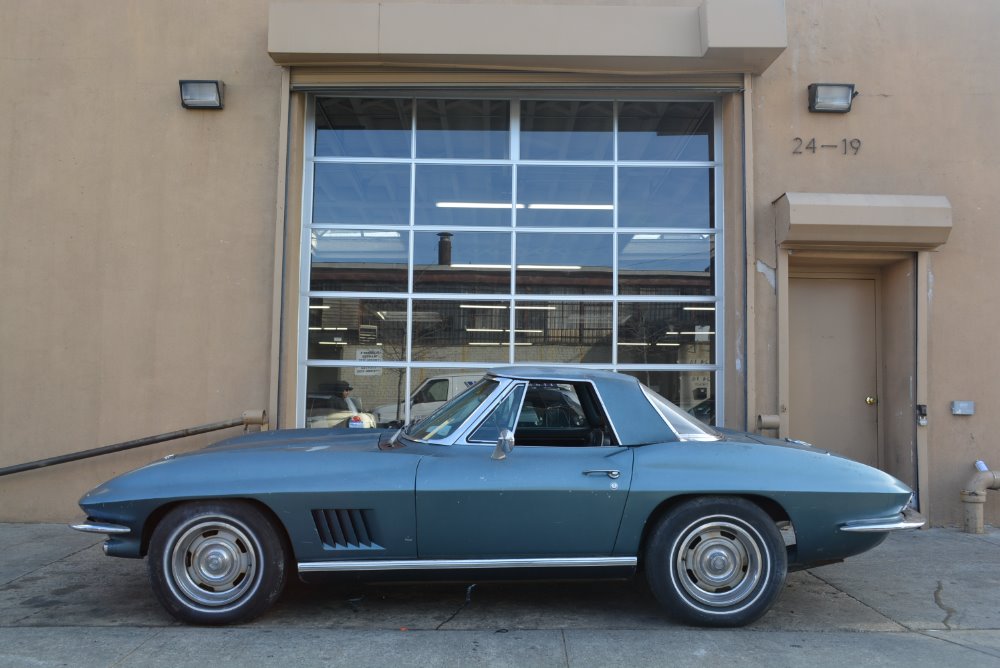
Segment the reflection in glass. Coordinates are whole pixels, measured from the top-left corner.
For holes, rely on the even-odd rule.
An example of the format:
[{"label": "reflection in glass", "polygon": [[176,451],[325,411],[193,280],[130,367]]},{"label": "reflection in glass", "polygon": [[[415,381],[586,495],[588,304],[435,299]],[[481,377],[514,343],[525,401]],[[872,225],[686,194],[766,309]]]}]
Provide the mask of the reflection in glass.
[{"label": "reflection in glass", "polygon": [[645,302],[641,303],[620,303],[618,315],[618,362],[625,364],[713,364],[715,357],[715,305],[706,303],[678,304]]},{"label": "reflection in glass", "polygon": [[453,362],[488,363],[507,362],[509,358],[509,302],[493,301],[476,301],[414,300],[413,305],[412,345],[414,361],[446,360]]},{"label": "reflection in glass", "polygon": [[481,232],[462,231],[454,233],[440,232],[416,232],[414,244],[414,292],[481,293],[505,294],[510,292],[511,256],[510,234],[501,232]]},{"label": "reflection in glass", "polygon": [[512,168],[508,166],[466,165],[418,165],[416,169],[415,220],[416,225],[468,226],[510,226],[512,221]]},{"label": "reflection in glass", "polygon": [[517,237],[517,264],[516,287],[518,293],[527,294],[612,294],[612,265],[613,259],[612,234],[582,234],[555,232],[549,233],[518,232]]},{"label": "reflection in glass", "polygon": [[408,99],[340,97],[317,97],[316,102],[316,129],[315,156],[348,157],[411,157],[412,101]]},{"label": "reflection in glass", "polygon": [[713,201],[712,168],[705,168],[620,167],[619,172],[619,227],[656,227],[711,228],[713,224]]},{"label": "reflection in glass", "polygon": [[631,370],[620,372],[634,377],[702,422],[711,426],[718,424],[718,417],[716,409],[715,373],[710,370],[692,371]]},{"label": "reflection in glass", "polygon": [[712,102],[651,102],[632,101],[619,103],[618,159],[625,161],[633,160],[668,161],[707,161],[712,159],[714,126]]},{"label": "reflection in glass", "polygon": [[[374,417],[376,407],[389,401],[396,396],[399,376],[406,373],[402,367],[382,368],[360,367],[309,367],[307,373],[307,390],[305,410],[305,426],[310,427],[348,427],[348,421],[354,412],[364,412]],[[343,389],[349,388],[350,409],[345,407]]]},{"label": "reflection in glass", "polygon": [[611,363],[611,303],[552,301],[548,302],[517,302],[515,313],[515,362],[562,363]]},{"label": "reflection in glass", "polygon": [[570,100],[566,101],[524,100],[521,104],[521,125],[520,142],[521,160],[611,160],[613,156],[613,103],[609,101]]},{"label": "reflection in glass", "polygon": [[310,291],[342,291],[405,292],[407,288],[408,231],[332,229],[313,228],[311,232],[311,249]]},{"label": "reflection in glass", "polygon": [[430,99],[417,100],[417,158],[506,159],[509,155],[510,103],[505,100],[456,99],[452,100]]},{"label": "reflection in glass", "polygon": [[406,301],[396,299],[344,298],[310,298],[308,320],[308,355],[310,359],[328,360],[389,361],[402,361],[406,359]]},{"label": "reflection in glass", "polygon": [[688,295],[692,296],[711,295],[714,291],[714,234],[682,235],[653,233],[649,234],[619,234],[618,258],[619,276],[619,295]]},{"label": "reflection in glass", "polygon": [[405,164],[343,163],[320,163],[315,166],[314,179],[313,224],[379,225],[409,225],[410,166]]},{"label": "reflection in glass", "polygon": [[575,227],[611,227],[613,220],[613,171],[611,167],[522,165],[518,169],[518,201],[517,226]]}]

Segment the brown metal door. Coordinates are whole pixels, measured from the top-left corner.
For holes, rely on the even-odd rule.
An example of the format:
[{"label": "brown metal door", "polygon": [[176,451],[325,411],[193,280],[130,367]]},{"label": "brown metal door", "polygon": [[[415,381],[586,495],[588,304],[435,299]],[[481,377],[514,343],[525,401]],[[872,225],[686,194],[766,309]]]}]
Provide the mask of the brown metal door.
[{"label": "brown metal door", "polygon": [[873,466],[879,465],[877,394],[878,390],[877,285],[875,278],[791,277],[789,281],[789,354],[790,369],[789,432],[791,437],[801,439]]}]

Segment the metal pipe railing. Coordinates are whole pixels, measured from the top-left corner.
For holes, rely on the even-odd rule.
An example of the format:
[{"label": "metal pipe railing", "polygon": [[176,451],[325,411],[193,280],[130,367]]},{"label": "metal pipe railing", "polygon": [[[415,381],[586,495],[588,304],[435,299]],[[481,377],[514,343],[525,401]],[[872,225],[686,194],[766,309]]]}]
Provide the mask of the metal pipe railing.
[{"label": "metal pipe railing", "polygon": [[83,451],[34,461],[8,467],[0,468],[0,476],[12,474],[80,460],[177,439],[238,426],[267,425],[266,410],[250,410],[243,413],[240,418],[208,424],[128,441]]}]

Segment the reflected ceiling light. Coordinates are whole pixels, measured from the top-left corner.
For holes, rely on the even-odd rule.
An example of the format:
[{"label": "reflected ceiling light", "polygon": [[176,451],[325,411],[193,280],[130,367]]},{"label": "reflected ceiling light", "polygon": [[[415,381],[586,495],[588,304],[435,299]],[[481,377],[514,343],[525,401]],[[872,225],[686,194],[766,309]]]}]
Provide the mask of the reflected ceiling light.
[{"label": "reflected ceiling light", "polygon": [[614,204],[581,204],[559,203],[534,203],[528,205],[528,209],[539,210],[605,210],[610,211],[614,210]]},{"label": "reflected ceiling light", "polygon": [[714,335],[716,332],[708,331],[683,331],[679,333],[682,335]]},{"label": "reflected ceiling light", "polygon": [[471,304],[460,304],[458,308],[465,309],[476,309],[499,310],[506,310],[508,307],[505,305],[472,304]]},{"label": "reflected ceiling light", "polygon": [[636,234],[631,237],[635,240],[658,240],[662,238],[662,234]]},{"label": "reflected ceiling light", "polygon": [[340,239],[347,238],[400,238],[400,232],[375,230],[363,231],[358,230],[348,231],[326,230],[314,230],[312,235],[316,238],[336,238]]},{"label": "reflected ceiling light", "polygon": [[326,305],[311,305],[310,304],[309,309],[321,310],[330,309],[330,306]]},{"label": "reflected ceiling light", "polygon": [[323,327],[322,329],[325,331],[347,331],[348,327]]},{"label": "reflected ceiling light", "polygon": [[683,310],[686,311],[716,311],[714,306],[708,307],[710,306],[691,306],[689,307],[684,307]]},{"label": "reflected ceiling light", "polygon": [[542,265],[520,264],[516,266],[520,270],[575,270],[581,270],[583,266],[575,265]]},{"label": "reflected ceiling light", "polygon": [[222,110],[224,105],[224,83],[220,80],[179,80],[180,92],[182,107],[190,109]]},{"label": "reflected ceiling light", "polygon": [[478,264],[474,263],[464,264],[451,263],[450,267],[464,269],[510,269],[510,264]]},{"label": "reflected ceiling light", "polygon": [[518,310],[541,310],[552,311],[556,310],[556,306],[516,306],[515,308]]},{"label": "reflected ceiling light", "polygon": [[656,346],[659,347],[678,347],[682,344],[678,343],[657,343]]},{"label": "reflected ceiling light", "polygon": [[309,331],[322,331],[323,328],[321,327],[308,327]]},{"label": "reflected ceiling light", "polygon": [[634,346],[647,347],[651,345],[647,343],[635,342],[619,342],[618,345],[621,346]]},{"label": "reflected ceiling light", "polygon": [[347,343],[342,341],[321,341],[320,340],[319,345],[339,345],[343,346],[347,345]]},{"label": "reflected ceiling light", "polygon": [[808,85],[808,108],[810,112],[837,113],[846,113],[851,110],[853,98],[858,95],[853,84],[813,83]]},{"label": "reflected ceiling light", "polygon": [[[495,333],[509,333],[510,329],[488,328],[466,328],[466,332]],[[515,333],[525,333],[540,334],[544,333],[544,330],[538,329],[515,329]]]},{"label": "reflected ceiling light", "polygon": [[513,205],[517,209],[523,209],[525,205],[521,204],[512,205],[510,202],[453,202],[444,201],[440,202],[436,202],[435,206],[439,208],[477,209],[511,209]]},{"label": "reflected ceiling light", "polygon": [[[469,342],[468,345],[473,346],[492,346],[496,347],[501,346],[508,346],[511,344],[508,342]],[[534,344],[528,342],[517,342],[513,345],[518,346],[530,346]]]}]

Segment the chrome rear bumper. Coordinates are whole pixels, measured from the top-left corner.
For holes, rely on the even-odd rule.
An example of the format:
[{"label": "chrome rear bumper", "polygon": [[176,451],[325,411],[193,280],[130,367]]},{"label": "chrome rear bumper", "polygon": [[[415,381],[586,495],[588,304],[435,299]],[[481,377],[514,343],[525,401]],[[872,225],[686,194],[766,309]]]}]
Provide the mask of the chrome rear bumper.
[{"label": "chrome rear bumper", "polygon": [[844,524],[840,529],[841,531],[862,533],[871,532],[885,532],[901,530],[917,529],[926,524],[926,520],[921,514],[911,507],[907,506],[894,518],[882,518],[851,521]]}]

